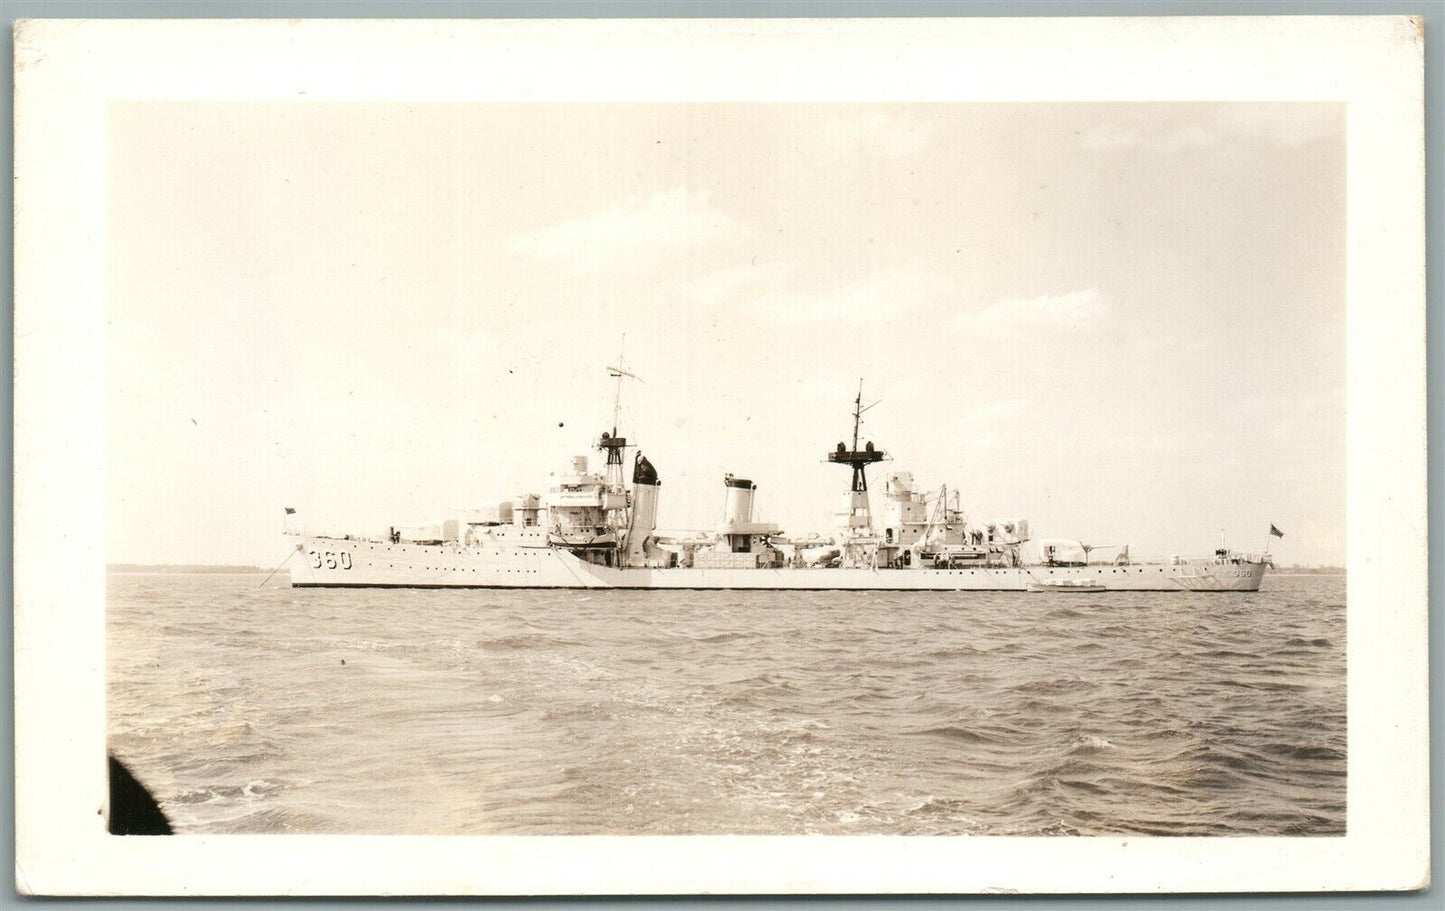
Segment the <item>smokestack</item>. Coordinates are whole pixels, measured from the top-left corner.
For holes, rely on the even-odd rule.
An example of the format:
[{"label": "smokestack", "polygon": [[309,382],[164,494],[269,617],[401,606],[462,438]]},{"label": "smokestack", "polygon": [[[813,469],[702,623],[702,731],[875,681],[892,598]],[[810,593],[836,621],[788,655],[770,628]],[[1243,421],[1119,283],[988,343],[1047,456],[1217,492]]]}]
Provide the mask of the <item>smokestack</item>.
[{"label": "smokestack", "polygon": [[646,566],[646,546],[656,527],[656,515],[660,484],[657,472],[640,451],[636,453],[633,475],[633,497],[631,517],[626,544],[626,566]]},{"label": "smokestack", "polygon": [[748,479],[736,478],[730,474],[725,476],[726,496],[724,518],[724,526],[731,526],[750,523],[752,519],[752,509],[756,485]]}]

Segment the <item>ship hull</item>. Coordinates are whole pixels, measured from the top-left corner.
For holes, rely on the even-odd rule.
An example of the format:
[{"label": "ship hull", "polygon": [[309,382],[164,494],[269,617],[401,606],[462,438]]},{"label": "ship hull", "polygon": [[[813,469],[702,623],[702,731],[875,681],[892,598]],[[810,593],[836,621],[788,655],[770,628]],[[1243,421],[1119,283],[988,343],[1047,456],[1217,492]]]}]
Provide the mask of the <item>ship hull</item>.
[{"label": "ship hull", "polygon": [[467,547],[316,537],[294,538],[296,551],[288,564],[293,587],[366,588],[741,590],[815,591],[828,590],[885,591],[1025,591],[1049,582],[1101,585],[1108,591],[1258,591],[1264,575],[1266,563],[1206,561],[1063,567],[1038,566],[950,569],[786,568],[777,569],[615,568],[585,562],[567,551],[544,546]]}]

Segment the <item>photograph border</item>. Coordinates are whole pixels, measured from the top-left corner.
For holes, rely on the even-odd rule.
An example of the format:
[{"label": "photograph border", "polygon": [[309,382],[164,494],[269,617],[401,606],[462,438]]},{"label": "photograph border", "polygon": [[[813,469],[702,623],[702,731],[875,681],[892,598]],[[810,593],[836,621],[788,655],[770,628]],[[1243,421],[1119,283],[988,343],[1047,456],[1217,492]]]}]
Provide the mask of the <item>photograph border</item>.
[{"label": "photograph border", "polygon": [[[15,622],[17,873],[21,891],[52,894],[578,894],[1288,891],[1417,888],[1428,874],[1424,180],[1420,34],[1410,19],[867,20],[319,22],[28,22],[16,27]],[[195,836],[156,840],[112,838],[96,824],[104,767],[104,675],[105,105],[113,99],[503,100],[926,100],[1344,100],[1349,103],[1348,292],[1350,779],[1347,836],[1313,839],[766,837],[441,837]],[[402,43],[406,64],[361,68],[360,61],[391,60]],[[574,78],[614,67],[615,80]],[[498,53],[467,54],[481,41]],[[1399,545],[1380,549],[1383,532]]]}]

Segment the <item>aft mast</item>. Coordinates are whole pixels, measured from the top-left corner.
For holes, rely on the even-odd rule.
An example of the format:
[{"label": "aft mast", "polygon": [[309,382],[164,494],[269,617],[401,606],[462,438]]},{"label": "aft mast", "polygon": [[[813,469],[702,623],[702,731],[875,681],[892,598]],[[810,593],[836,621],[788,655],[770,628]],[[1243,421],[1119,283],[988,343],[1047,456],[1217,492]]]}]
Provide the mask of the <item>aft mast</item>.
[{"label": "aft mast", "polygon": [[853,416],[853,432],[851,449],[843,442],[838,443],[836,449],[828,454],[828,461],[850,466],[852,470],[851,490],[844,496],[838,516],[843,527],[843,566],[872,566],[876,564],[878,542],[872,524],[867,489],[866,466],[882,461],[886,454],[870,441],[860,448],[861,415],[879,403],[875,402],[866,407],[862,405],[862,380],[860,380]]}]

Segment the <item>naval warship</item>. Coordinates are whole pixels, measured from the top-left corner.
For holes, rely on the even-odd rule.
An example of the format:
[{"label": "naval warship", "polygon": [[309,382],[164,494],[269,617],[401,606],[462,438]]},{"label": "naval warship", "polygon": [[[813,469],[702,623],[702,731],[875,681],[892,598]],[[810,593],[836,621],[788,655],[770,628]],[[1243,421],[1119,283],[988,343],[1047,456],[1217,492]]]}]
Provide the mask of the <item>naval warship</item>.
[{"label": "naval warship", "polygon": [[[421,526],[393,526],[384,537],[316,535],[290,529],[295,510],[286,509],[292,587],[749,590],[856,590],[1074,592],[1135,591],[1258,591],[1270,560],[1268,554],[1242,554],[1222,547],[1209,557],[1132,560],[1127,545],[1112,547],[1109,559],[1095,559],[1091,546],[1065,538],[1035,540],[1038,557],[1026,563],[1020,549],[1031,540],[1028,519],[971,522],[963,513],[956,490],[918,490],[910,473],[898,470],[887,475],[876,520],[870,505],[867,470],[885,460],[885,451],[859,439],[864,407],[861,384],[854,403],[852,443],[838,442],[826,462],[850,469],[851,485],[838,502],[836,535],[792,538],[775,524],[754,520],[755,482],[728,474],[723,479],[724,516],[715,529],[687,534],[660,535],[655,524],[661,488],[660,472],[616,430],[622,378],[634,376],[620,365],[609,370],[618,383],[611,429],[598,437],[599,471],[586,454],[575,457],[567,470],[553,475],[546,494],[526,493]],[[626,475],[628,449],[632,449],[630,479]]]}]

